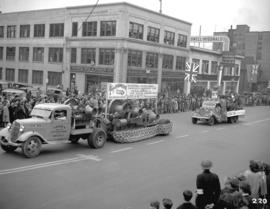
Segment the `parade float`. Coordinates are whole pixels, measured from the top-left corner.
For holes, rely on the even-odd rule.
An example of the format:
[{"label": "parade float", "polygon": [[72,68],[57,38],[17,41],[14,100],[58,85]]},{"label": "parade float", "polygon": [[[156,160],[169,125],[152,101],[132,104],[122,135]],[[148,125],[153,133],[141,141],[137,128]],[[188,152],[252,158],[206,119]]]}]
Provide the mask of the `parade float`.
[{"label": "parade float", "polygon": [[[172,130],[172,122],[167,119],[161,119],[157,113],[158,84],[142,84],[120,83],[108,83],[107,86],[106,103],[108,104],[105,111],[106,127],[107,132],[110,137],[116,142],[121,143],[125,143],[134,142],[142,140],[153,137],[157,135],[168,135]],[[144,107],[140,107],[138,100],[142,100],[146,101]]]},{"label": "parade float", "polygon": [[239,118],[245,116],[246,111],[240,106],[242,105],[237,104],[236,100],[234,100],[228,96],[219,96],[219,98],[217,97],[212,98],[204,101],[201,107],[195,110],[196,111],[192,113],[192,123],[195,124],[199,122],[200,121],[208,123],[211,126],[215,124],[216,123],[234,123],[238,122]]}]

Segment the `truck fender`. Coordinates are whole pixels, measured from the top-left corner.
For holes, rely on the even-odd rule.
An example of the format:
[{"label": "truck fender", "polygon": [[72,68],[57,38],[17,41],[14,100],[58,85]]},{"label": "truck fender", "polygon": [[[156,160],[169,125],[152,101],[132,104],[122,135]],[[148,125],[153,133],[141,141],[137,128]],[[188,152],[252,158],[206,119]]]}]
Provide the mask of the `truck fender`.
[{"label": "truck fender", "polygon": [[21,142],[25,142],[29,137],[33,136],[37,136],[42,140],[40,141],[44,144],[49,144],[49,143],[43,136],[36,132],[31,131],[27,131],[29,132],[26,132],[22,134],[21,134],[17,140],[17,141]]},{"label": "truck fender", "polygon": [[0,131],[0,137],[2,137],[2,136],[7,138],[8,136],[9,138],[10,134],[8,128],[6,128],[8,127],[4,128],[1,130]]}]

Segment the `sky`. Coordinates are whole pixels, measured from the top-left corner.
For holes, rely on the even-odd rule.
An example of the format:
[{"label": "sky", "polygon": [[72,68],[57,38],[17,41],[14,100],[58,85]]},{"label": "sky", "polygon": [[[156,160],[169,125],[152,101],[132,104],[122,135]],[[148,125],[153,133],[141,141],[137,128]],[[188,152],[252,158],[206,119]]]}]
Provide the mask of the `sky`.
[{"label": "sky", "polygon": [[[216,31],[227,31],[232,25],[234,29],[237,24],[246,24],[250,26],[251,31],[270,31],[270,0],[162,0],[162,10],[164,14],[186,21],[192,23],[192,35],[199,35],[200,25],[201,27],[201,35],[211,35]],[[40,9],[58,8],[70,6],[85,5],[92,5],[96,3],[96,0],[0,0],[0,10],[2,13],[18,11],[22,11]],[[124,1],[159,12],[159,0],[99,0],[99,4],[118,2]]]}]

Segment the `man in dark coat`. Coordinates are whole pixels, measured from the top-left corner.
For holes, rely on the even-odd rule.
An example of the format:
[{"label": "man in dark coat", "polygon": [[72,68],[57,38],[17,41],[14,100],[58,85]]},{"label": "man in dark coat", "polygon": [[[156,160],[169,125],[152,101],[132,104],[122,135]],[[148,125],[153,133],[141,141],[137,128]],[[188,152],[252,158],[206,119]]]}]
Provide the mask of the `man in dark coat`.
[{"label": "man in dark coat", "polygon": [[219,198],[220,193],[221,191],[219,178],[216,174],[211,172],[210,169],[212,166],[212,162],[208,160],[200,162],[203,170],[203,172],[197,176],[197,182],[196,180],[197,190],[196,205],[198,209],[205,209],[205,205],[207,208],[211,208],[215,205]]}]

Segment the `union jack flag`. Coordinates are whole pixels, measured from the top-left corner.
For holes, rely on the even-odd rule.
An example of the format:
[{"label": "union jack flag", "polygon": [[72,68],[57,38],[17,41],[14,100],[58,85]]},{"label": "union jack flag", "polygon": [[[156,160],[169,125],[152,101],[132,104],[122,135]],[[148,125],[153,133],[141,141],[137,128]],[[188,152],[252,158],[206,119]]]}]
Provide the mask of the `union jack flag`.
[{"label": "union jack flag", "polygon": [[186,62],[185,78],[185,80],[190,80],[188,81],[196,83],[197,81],[196,77],[198,73],[198,71],[199,65],[195,63],[190,63]]}]

